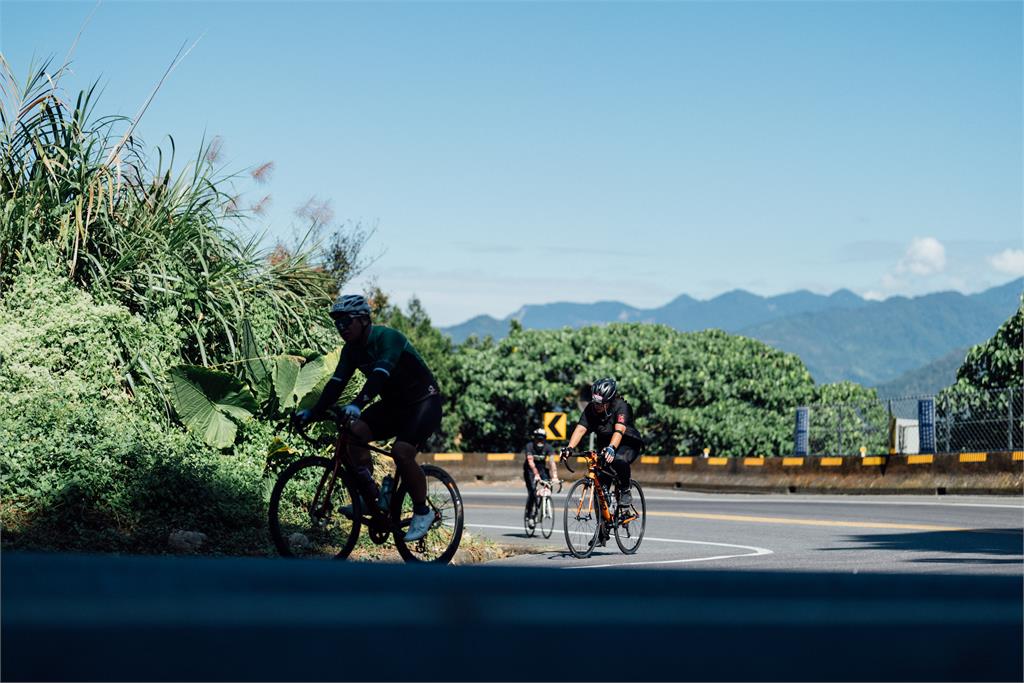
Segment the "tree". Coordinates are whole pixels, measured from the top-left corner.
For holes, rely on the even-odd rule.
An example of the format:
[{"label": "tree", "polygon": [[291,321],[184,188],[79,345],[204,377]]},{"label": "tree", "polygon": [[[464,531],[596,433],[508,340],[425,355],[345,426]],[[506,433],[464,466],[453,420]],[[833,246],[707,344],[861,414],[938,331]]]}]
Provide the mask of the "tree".
[{"label": "tree", "polygon": [[512,330],[504,340],[465,343],[457,349],[454,376],[460,447],[465,450],[506,450],[520,447],[528,432],[540,425],[543,411],[566,411],[576,417],[591,382],[602,375],[616,378],[622,395],[631,403],[638,428],[644,435],[649,453],[697,452],[705,447],[727,454],[777,453],[790,448],[793,407],[807,402],[813,395],[813,381],[800,360],[757,341],[714,330],[685,334],[664,326],[633,323],[559,330]]}]

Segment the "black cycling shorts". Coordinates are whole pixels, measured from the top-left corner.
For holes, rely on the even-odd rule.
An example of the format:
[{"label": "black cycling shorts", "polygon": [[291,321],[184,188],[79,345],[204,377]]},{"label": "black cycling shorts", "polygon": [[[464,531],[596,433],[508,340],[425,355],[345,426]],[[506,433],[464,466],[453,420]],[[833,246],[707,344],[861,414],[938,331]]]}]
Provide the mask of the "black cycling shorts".
[{"label": "black cycling shorts", "polygon": [[414,445],[419,450],[427,440],[440,426],[442,415],[442,400],[440,395],[434,395],[412,404],[399,404],[385,399],[375,402],[363,411],[361,418],[368,426],[375,441],[383,441],[394,437],[398,440]]}]

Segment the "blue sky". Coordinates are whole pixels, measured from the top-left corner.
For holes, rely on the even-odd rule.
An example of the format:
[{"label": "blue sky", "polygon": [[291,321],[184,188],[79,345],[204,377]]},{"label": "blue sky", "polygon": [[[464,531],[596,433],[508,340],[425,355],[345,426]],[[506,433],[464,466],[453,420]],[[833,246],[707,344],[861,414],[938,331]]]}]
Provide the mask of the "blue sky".
[{"label": "blue sky", "polygon": [[[482,312],[503,317],[527,302],[619,300],[644,308],[661,305],[683,292],[703,299],[737,287],[769,295],[802,288],[825,293],[844,287],[874,298],[952,289],[971,293],[1024,274],[1024,187],[1022,3],[968,2],[445,3],[103,2],[78,43],[66,89],[101,81],[100,111],[134,115],[182,44],[202,39],[169,78],[138,127],[147,144],[158,145],[171,133],[185,156],[195,152],[203,136],[222,135],[227,168],[240,171],[273,160],[274,172],[267,186],[239,183],[249,202],[271,194],[268,211],[252,226],[285,238],[300,223],[293,212],[313,196],[329,201],[336,219],[377,227],[367,251],[381,255],[366,274],[401,301],[418,294],[437,324],[452,324]],[[32,57],[63,57],[95,3],[0,2],[0,49],[17,74],[26,74]]]}]

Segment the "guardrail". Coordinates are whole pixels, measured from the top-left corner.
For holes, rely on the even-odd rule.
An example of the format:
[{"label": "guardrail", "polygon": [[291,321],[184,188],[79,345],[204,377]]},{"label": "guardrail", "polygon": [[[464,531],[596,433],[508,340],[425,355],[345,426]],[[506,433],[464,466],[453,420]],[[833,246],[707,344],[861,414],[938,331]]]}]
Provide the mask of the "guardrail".
[{"label": "guardrail", "polygon": [[[889,493],[923,493],[944,494],[975,493],[1021,495],[1024,491],[1024,451],[988,451],[984,452],[907,455],[726,457],[716,456],[643,455],[632,466],[632,477],[643,484],[697,490],[782,492]],[[435,453],[421,455],[421,462],[435,461],[461,481],[502,481],[521,478],[523,455],[511,453]]]}]

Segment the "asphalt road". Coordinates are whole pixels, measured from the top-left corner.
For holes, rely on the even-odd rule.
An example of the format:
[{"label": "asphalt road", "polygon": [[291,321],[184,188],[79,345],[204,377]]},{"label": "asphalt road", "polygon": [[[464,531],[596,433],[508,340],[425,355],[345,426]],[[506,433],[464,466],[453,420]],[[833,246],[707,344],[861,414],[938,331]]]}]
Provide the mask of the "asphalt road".
[{"label": "asphalt road", "polygon": [[651,490],[648,535],[636,556],[624,556],[612,545],[583,562],[566,556],[560,539],[526,539],[520,527],[524,493],[513,487],[462,486],[470,529],[535,551],[483,566],[452,567],[250,558],[140,557],[3,553],[0,570],[0,680],[707,680],[944,680],[1021,680],[1024,675],[1024,586],[1022,566],[1022,501],[1018,498],[899,498],[706,495]]},{"label": "asphalt road", "polygon": [[550,540],[526,537],[522,522],[525,493],[522,486],[461,486],[469,530],[530,551],[494,564],[521,566],[573,568],[621,567],[694,568],[762,571],[924,573],[1024,576],[1024,502],[1020,497],[905,496],[861,496],[693,493],[662,489],[647,489],[648,522],[644,541],[635,556],[622,555],[612,540],[584,561],[568,555],[562,533],[564,494],[555,497],[556,529]]}]

